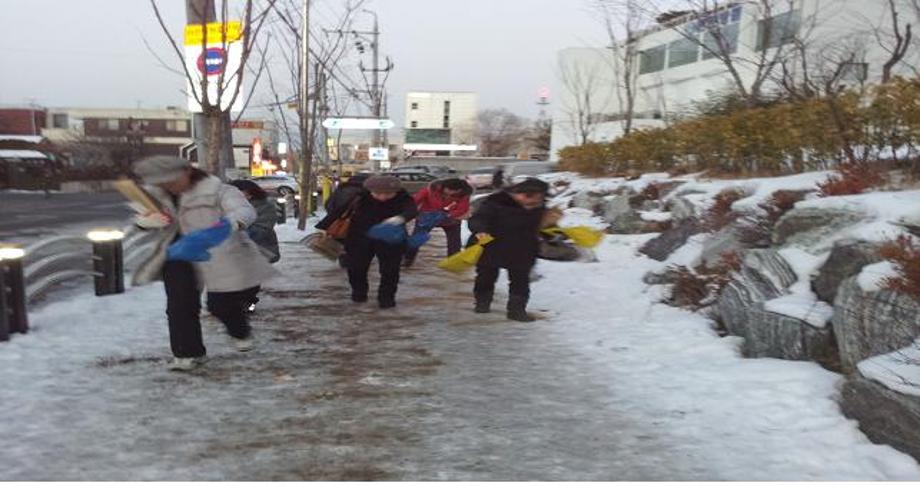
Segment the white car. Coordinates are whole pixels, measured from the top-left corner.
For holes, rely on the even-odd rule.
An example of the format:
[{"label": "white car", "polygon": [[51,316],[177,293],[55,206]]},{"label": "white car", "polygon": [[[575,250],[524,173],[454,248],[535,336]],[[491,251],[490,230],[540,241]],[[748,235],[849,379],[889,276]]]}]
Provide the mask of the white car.
[{"label": "white car", "polygon": [[250,178],[264,190],[268,192],[273,192],[283,196],[295,194],[299,192],[299,184],[294,177],[286,175],[271,175]]},{"label": "white car", "polygon": [[483,168],[475,169],[469,172],[466,177],[466,181],[475,189],[492,188],[493,173],[497,170],[493,167],[485,167]]}]

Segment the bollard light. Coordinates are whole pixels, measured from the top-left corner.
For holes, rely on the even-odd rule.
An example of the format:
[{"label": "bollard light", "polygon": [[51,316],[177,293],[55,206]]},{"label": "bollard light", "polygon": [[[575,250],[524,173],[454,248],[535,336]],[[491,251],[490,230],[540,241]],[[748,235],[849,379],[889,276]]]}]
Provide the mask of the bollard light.
[{"label": "bollard light", "polygon": [[0,341],[8,340],[10,334],[18,332],[23,334],[28,332],[28,323],[23,266],[23,259],[26,252],[20,248],[12,246],[0,246]]},{"label": "bollard light", "polygon": [[89,231],[87,238],[92,242],[93,250],[93,262],[95,294],[101,296],[124,293],[124,263],[122,242],[125,234],[119,230],[105,229]]},{"label": "bollard light", "polygon": [[294,196],[295,203],[294,201],[293,208],[294,218],[299,219],[300,215],[300,205],[301,197],[299,194]]},{"label": "bollard light", "polygon": [[287,217],[286,205],[287,207],[287,199],[283,197],[277,199],[278,215],[278,224],[285,224]]}]

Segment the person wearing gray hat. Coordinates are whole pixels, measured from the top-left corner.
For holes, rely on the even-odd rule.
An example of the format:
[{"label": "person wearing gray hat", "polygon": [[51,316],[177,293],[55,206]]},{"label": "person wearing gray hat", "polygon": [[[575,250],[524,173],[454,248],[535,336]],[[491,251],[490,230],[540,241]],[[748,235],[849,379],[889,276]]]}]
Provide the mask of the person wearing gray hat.
[{"label": "person wearing gray hat", "polygon": [[[190,165],[188,161],[174,157],[157,156],[140,160],[134,164],[135,174],[141,178],[151,196],[158,200],[163,211],[139,214],[135,222],[140,228],[159,233],[159,240],[155,250],[134,274],[133,285],[139,285],[162,279],[167,295],[167,312],[171,347],[174,358],[169,364],[169,370],[188,371],[202,364],[206,358],[200,319],[200,292],[207,289],[207,309],[224,324],[234,346],[241,352],[252,348],[251,328],[245,312],[254,289],[274,274],[270,264],[243,229],[256,221],[257,212],[238,189]],[[215,227],[221,221],[227,221],[231,228],[229,237],[208,250],[210,258],[206,261],[187,261],[176,258],[168,259],[168,247],[188,234]]]},{"label": "person wearing gray hat", "polygon": [[329,213],[315,228],[325,231],[339,220],[348,219],[347,233],[344,237],[347,270],[352,293],[351,298],[354,303],[367,302],[369,291],[368,272],[374,257],[378,260],[381,275],[377,298],[380,309],[394,308],[402,260],[407,248],[405,241],[397,242],[374,239],[369,236],[370,229],[383,225],[405,233],[404,225],[415,218],[418,212],[414,199],[403,188],[399,179],[392,176],[372,176],[363,183],[364,189],[346,206]]}]

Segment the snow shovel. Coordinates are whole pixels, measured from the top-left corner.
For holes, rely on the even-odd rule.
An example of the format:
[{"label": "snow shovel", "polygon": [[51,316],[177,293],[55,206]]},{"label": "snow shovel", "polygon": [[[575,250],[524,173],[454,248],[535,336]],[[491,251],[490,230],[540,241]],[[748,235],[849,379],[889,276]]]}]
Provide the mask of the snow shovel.
[{"label": "snow shovel", "polygon": [[463,272],[475,266],[480,258],[484,250],[484,246],[492,242],[495,238],[490,236],[480,239],[473,245],[460,252],[450,256],[438,263],[438,267],[445,270],[453,272]]},{"label": "snow shovel", "polygon": [[556,227],[547,228],[541,231],[550,235],[557,234],[562,234],[569,238],[577,246],[585,248],[592,248],[598,245],[604,239],[604,232],[584,226],[568,227],[564,228]]},{"label": "snow shovel", "polygon": [[232,230],[230,222],[225,218],[220,218],[219,222],[208,228],[193,231],[183,236],[168,247],[167,252],[167,261],[207,262],[212,258],[208,250],[221,244],[230,237]]}]

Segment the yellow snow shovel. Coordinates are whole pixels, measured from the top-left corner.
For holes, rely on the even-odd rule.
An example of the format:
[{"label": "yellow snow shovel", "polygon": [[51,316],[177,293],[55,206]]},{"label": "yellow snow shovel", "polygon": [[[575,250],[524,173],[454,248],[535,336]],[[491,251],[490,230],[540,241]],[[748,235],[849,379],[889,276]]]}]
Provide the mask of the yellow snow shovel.
[{"label": "yellow snow shovel", "polygon": [[445,270],[453,272],[462,272],[471,268],[476,265],[484,250],[484,246],[492,242],[495,237],[488,236],[480,239],[473,245],[460,252],[450,256],[438,263],[438,267]]},{"label": "yellow snow shovel", "polygon": [[556,227],[547,228],[541,231],[547,234],[563,234],[569,238],[577,246],[585,248],[592,248],[598,245],[604,239],[604,232],[584,226],[568,227],[564,228]]}]

